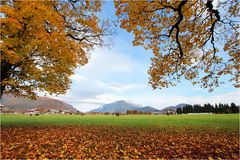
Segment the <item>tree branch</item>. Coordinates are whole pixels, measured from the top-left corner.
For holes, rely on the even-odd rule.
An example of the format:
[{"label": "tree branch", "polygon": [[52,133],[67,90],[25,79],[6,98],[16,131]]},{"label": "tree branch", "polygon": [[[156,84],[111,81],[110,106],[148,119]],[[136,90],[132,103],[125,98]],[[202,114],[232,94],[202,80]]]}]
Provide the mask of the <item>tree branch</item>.
[{"label": "tree branch", "polygon": [[187,2],[188,1],[183,1],[185,0],[181,1],[181,2],[178,7],[177,11],[179,15],[179,17],[178,21],[174,24],[170,30],[169,34],[169,38],[170,37],[174,29],[177,28],[183,19],[182,8]]},{"label": "tree branch", "polygon": [[163,34],[159,35],[156,37],[153,38],[166,37],[170,38],[172,33],[174,30],[175,28],[176,30],[176,42],[178,45],[179,50],[180,54],[179,58],[182,58],[184,53],[183,52],[179,38],[180,29],[179,26],[183,19],[182,7],[187,3],[187,0],[182,0],[178,6],[178,8],[175,8],[171,6],[167,6],[163,4],[160,1],[159,4],[165,7],[170,8],[175,12],[178,12],[179,17],[177,21],[171,28],[168,35],[167,34]]},{"label": "tree branch", "polygon": [[179,25],[183,19],[182,8],[187,2],[188,1],[183,1],[185,0],[181,1],[178,7],[177,11],[179,15],[179,17],[178,21],[174,24],[170,30],[169,34],[169,38],[170,37],[174,29],[176,28],[177,32],[176,33],[176,42],[178,45],[178,46],[180,53],[180,58],[184,57],[183,56],[183,53],[180,41],[179,40],[179,31],[180,33]]}]

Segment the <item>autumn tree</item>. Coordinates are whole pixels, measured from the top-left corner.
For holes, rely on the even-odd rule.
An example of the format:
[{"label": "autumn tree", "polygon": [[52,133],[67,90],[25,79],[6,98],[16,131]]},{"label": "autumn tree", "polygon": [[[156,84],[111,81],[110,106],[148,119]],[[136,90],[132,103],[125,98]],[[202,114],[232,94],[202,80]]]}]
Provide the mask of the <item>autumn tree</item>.
[{"label": "autumn tree", "polygon": [[87,63],[89,58],[89,52],[96,46],[102,46],[106,44],[104,40],[113,33],[108,22],[101,20],[97,17],[97,13],[101,10],[101,1],[77,0],[55,1],[54,0],[46,1],[19,1],[5,0],[1,2],[0,10],[1,14],[1,47],[0,51],[1,55],[1,98],[4,90],[5,93],[11,92],[15,94],[34,98],[37,91],[45,91],[51,94],[61,94],[66,92],[71,82],[69,77],[73,74],[74,69]]},{"label": "autumn tree", "polygon": [[239,0],[222,1],[204,0],[184,0],[180,1],[172,0],[168,1],[164,0],[150,1],[115,0],[116,14],[119,18],[122,28],[134,34],[135,38],[133,42],[135,46],[141,45],[145,48],[153,51],[152,63],[148,73],[150,74],[150,83],[153,88],[160,88],[174,86],[184,78],[190,81],[194,84],[198,83],[202,88],[209,88],[209,91],[212,91],[214,87],[218,87],[222,83],[224,83],[223,76],[228,78],[235,87],[240,87],[240,69],[239,28]]}]

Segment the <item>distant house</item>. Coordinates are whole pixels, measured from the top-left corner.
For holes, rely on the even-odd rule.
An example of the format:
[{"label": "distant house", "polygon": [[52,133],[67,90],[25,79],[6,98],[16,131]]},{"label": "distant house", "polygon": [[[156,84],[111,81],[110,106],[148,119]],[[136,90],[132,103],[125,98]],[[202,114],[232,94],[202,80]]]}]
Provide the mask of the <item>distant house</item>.
[{"label": "distant house", "polygon": [[54,114],[52,115],[56,114],[59,114],[61,112],[59,110],[51,109],[46,112],[49,114]]},{"label": "distant house", "polygon": [[164,112],[164,114],[169,115],[175,115],[176,113],[176,112],[172,110],[167,110],[169,111]]},{"label": "distant house", "polygon": [[48,110],[47,110],[43,108],[39,108],[36,110],[40,112],[40,114],[44,114],[47,113]]},{"label": "distant house", "polygon": [[72,113],[68,110],[63,110],[58,113],[62,114],[70,114]]},{"label": "distant house", "polygon": [[39,109],[35,108],[31,109],[30,109],[25,112],[25,114],[33,115],[37,115],[41,113],[40,112]]},{"label": "distant house", "polygon": [[8,107],[2,104],[0,104],[0,114],[14,114],[15,113],[14,110],[9,109]]},{"label": "distant house", "polygon": [[11,109],[7,110],[6,110],[1,113],[2,114],[14,114],[15,113],[14,110],[9,110]]},{"label": "distant house", "polygon": [[6,110],[8,109],[5,105],[1,104],[0,105],[0,113],[1,113]]}]

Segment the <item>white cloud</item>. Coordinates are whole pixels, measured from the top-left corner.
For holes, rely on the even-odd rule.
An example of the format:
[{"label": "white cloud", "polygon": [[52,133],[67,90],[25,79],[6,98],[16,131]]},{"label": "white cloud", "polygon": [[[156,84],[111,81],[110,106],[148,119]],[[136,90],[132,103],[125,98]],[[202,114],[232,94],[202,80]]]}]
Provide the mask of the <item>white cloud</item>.
[{"label": "white cloud", "polygon": [[74,81],[86,81],[87,79],[88,78],[79,74],[75,74],[71,76],[71,80]]},{"label": "white cloud", "polygon": [[89,63],[84,66],[80,68],[81,72],[88,75],[88,76],[101,78],[106,76],[110,74],[123,73],[129,73],[133,72],[136,65],[136,61],[135,61],[125,54],[117,53],[107,49],[97,49],[97,50],[93,52],[89,61]]},{"label": "white cloud", "polygon": [[138,88],[142,86],[141,84],[137,84],[131,83],[133,84],[127,84],[116,82],[112,82],[108,83],[101,81],[96,81],[96,82],[99,87],[114,91],[121,92],[119,93],[124,93],[126,91]]}]

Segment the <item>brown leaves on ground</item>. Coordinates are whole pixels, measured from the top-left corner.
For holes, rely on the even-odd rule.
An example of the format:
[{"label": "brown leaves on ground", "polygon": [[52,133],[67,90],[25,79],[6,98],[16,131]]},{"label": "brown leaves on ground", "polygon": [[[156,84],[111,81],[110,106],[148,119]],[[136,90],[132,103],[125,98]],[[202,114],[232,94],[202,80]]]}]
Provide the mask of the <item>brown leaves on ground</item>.
[{"label": "brown leaves on ground", "polygon": [[33,159],[42,159],[47,158],[54,159],[58,158],[59,159],[81,159],[85,158],[102,159],[118,159],[122,158],[129,159],[155,159],[159,158],[168,159],[181,159],[185,158],[190,159],[204,159],[213,158],[236,159],[240,158],[239,153],[239,147],[240,145],[238,137],[239,136],[238,132],[234,132],[219,130],[203,130],[184,127],[185,128],[162,128],[152,127],[153,128],[128,127],[96,126],[30,126],[26,127],[1,127],[1,159],[11,159],[15,158],[20,159],[26,158]]}]

